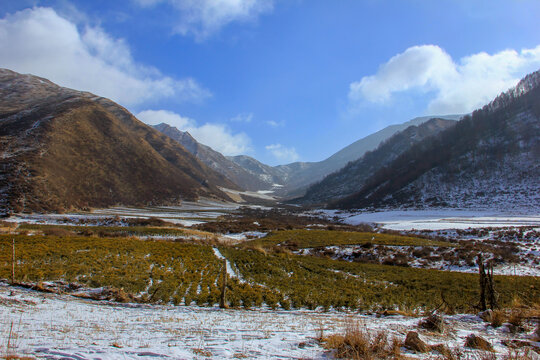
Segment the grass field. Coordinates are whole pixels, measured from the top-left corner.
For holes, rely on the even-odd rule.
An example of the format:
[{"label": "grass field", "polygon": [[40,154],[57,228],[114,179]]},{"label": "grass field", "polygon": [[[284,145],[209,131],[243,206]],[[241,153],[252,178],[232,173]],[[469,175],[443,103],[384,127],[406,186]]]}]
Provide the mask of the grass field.
[{"label": "grass field", "polygon": [[289,248],[307,248],[337,245],[361,245],[366,244],[396,246],[427,246],[452,247],[457,246],[453,243],[438,241],[416,237],[412,237],[381,233],[342,231],[316,230],[303,230],[289,230],[272,232],[266,237],[246,243],[246,245],[269,247],[278,245]]},{"label": "grass field", "polygon": [[[396,309],[432,309],[441,304],[441,292],[448,303],[457,311],[472,311],[477,300],[478,288],[477,275],[470,274],[372,264],[353,263],[312,256],[303,256],[263,249],[258,250],[241,245],[219,247],[220,252],[227,258],[242,280],[234,278],[228,280],[228,302],[230,306],[250,308],[264,303],[273,308],[280,306],[284,308],[325,308],[371,310]],[[209,245],[117,237],[113,238],[100,238],[93,236],[16,235],[17,280],[36,282],[50,280],[62,280],[92,287],[110,286],[121,289],[132,295],[135,301],[160,303],[214,305],[219,302],[219,287],[222,264]],[[526,303],[540,298],[540,278],[499,276],[495,280],[501,306],[508,305],[516,296]],[[11,236],[1,235],[0,240],[0,278],[9,278],[11,270]],[[294,233],[285,231],[281,234],[271,235],[268,243],[273,244]],[[375,240],[397,243],[401,241],[427,241],[423,239],[410,240],[379,237]],[[350,239],[346,238],[340,241],[360,241],[369,235],[359,234]],[[299,239],[303,245],[312,246],[311,240]],[[322,237],[324,233],[308,232]],[[336,237],[338,232],[326,231]],[[338,237],[329,240],[335,243]]]},{"label": "grass field", "polygon": [[187,234],[186,229],[166,227],[136,226],[87,226],[65,225],[24,224],[19,227],[20,230],[37,230],[50,235],[62,234],[66,236],[75,235],[80,235],[89,236],[93,235],[105,237],[151,236],[151,235],[166,236],[181,236]]}]

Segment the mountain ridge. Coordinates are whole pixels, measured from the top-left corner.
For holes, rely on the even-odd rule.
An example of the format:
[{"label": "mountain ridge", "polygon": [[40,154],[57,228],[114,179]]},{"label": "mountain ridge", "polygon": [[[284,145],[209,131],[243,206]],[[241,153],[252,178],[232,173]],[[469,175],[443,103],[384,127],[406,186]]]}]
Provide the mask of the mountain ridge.
[{"label": "mountain ridge", "polygon": [[19,74],[7,69],[0,69],[0,144],[2,173],[0,177],[0,212],[41,211],[56,211],[117,205],[179,204],[183,199],[196,199],[202,196],[225,200],[231,199],[217,187],[236,187],[233,183],[205,166],[180,145],[138,120],[124,108],[110,100],[89,93],[61,87],[48,80],[31,75]]},{"label": "mountain ridge", "polygon": [[371,176],[360,191],[344,199],[330,204],[329,207],[346,208],[399,207],[483,207],[507,209],[512,208],[526,208],[537,209],[540,202],[540,165],[538,161],[540,157],[540,72],[536,71],[522,79],[517,86],[501,94],[488,104],[465,117],[453,127],[413,146],[387,166]]},{"label": "mountain ridge", "polygon": [[396,133],[379,144],[376,149],[366,152],[361,158],[350,162],[345,166],[339,170],[327,176],[319,182],[310,186],[303,197],[295,200],[295,202],[303,204],[323,204],[331,200],[334,201],[360,190],[364,181],[374,172],[382,166],[386,165],[415,143],[434,135],[445,129],[455,125],[456,121],[437,118],[435,117],[425,122],[419,122],[421,125],[412,125],[403,130]]},{"label": "mountain ridge", "polygon": [[389,138],[396,133],[412,125],[418,125],[434,117],[450,120],[456,120],[462,117],[462,115],[443,115],[439,116],[425,116],[412,119],[404,123],[391,125],[374,133],[362,138],[343,148],[329,157],[318,162],[296,162],[288,164],[273,166],[266,165],[251,157],[244,155],[228,157],[248,171],[266,181],[270,186],[274,185],[274,189],[275,193],[284,197],[289,198],[302,196],[308,186],[321,180],[326,176],[341,169],[351,161],[357,160],[361,157],[368,151],[373,150],[383,141]]},{"label": "mountain ridge", "polygon": [[241,188],[249,191],[266,190],[266,183],[262,181],[257,177],[248,172],[243,168],[220,153],[205,145],[198,142],[187,132],[180,131],[177,128],[164,123],[162,123],[152,126],[157,130],[183,145],[187,150],[206,165],[226,177]]}]

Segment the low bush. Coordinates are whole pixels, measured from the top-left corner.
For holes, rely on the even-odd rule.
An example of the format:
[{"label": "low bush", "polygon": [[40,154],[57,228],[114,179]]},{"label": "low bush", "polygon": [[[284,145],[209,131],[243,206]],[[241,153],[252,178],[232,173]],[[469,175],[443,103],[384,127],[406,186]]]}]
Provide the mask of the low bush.
[{"label": "low bush", "polygon": [[389,339],[386,331],[380,331],[375,333],[371,333],[357,323],[353,322],[348,322],[344,329],[344,333],[331,335],[322,339],[324,349],[332,350],[334,357],[341,359],[399,359],[401,358],[401,344],[399,340],[395,339]]}]

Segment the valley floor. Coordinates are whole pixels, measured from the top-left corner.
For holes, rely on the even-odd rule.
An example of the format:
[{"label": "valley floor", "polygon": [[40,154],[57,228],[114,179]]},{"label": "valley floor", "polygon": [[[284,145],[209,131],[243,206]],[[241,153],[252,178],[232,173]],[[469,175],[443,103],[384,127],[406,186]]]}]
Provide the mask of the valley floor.
[{"label": "valley floor", "polygon": [[[411,359],[499,359],[504,360],[525,358],[522,346],[532,350],[526,359],[540,359],[539,315],[532,315],[519,327],[506,323],[496,328],[475,314],[443,315],[447,328],[442,334],[419,328],[420,318],[393,311],[369,314],[350,311],[331,311],[305,310],[305,304],[292,310],[272,310],[264,305],[223,310],[216,307],[173,306],[168,292],[161,304],[124,304],[35,291],[9,285],[0,280],[0,358],[12,356],[51,359],[242,359],[332,359],[334,354],[320,340],[335,334],[343,334],[354,324],[374,338],[380,331],[402,343],[410,331],[418,331],[421,339],[430,345],[443,344],[458,355],[446,358],[435,351],[418,355],[402,345],[401,354]],[[207,240],[203,232],[194,229],[129,227],[122,223],[134,218],[157,218],[184,225],[202,224],[239,211],[237,206],[216,203],[196,204],[186,203],[182,207],[120,208],[97,210],[92,213],[12,216],[8,221],[17,222],[22,232],[18,250],[22,256],[26,252],[25,274],[40,266],[47,271],[48,262],[31,256],[32,246],[23,247],[22,239],[30,244],[39,237],[42,246],[60,243],[64,246],[51,252],[63,254],[64,247],[76,245],[75,232],[86,231],[84,241],[112,247],[110,261],[136,260],[119,279],[124,280],[142,265],[142,261],[152,262],[147,255],[139,259],[133,251],[128,258],[119,257],[120,252],[111,244],[127,246],[135,241],[131,233],[107,239],[117,232],[132,230],[142,240],[159,240],[142,243],[155,250],[141,250],[143,255],[165,246],[169,255],[172,248],[198,250],[206,263],[215,266],[204,276],[217,278],[220,261],[224,256],[232,283],[239,290],[244,284],[243,276],[256,276],[263,283],[259,290],[268,290],[265,280],[274,281],[285,291],[292,280],[271,279],[251,270],[251,266],[265,269],[262,273],[277,272],[286,264],[300,276],[307,266],[314,270],[305,276],[310,279],[321,271],[328,278],[337,271],[346,275],[329,293],[344,294],[346,289],[342,284],[360,275],[343,271],[383,269],[401,286],[411,280],[397,276],[402,273],[415,274],[420,269],[373,264],[362,265],[355,257],[373,255],[390,259],[407,258],[407,266],[475,273],[473,251],[478,248],[494,257],[502,257],[504,268],[495,267],[496,273],[532,276],[512,278],[514,282],[537,281],[540,270],[538,259],[540,255],[540,216],[451,210],[419,211],[392,211],[376,213],[316,212],[328,218],[338,217],[348,224],[372,223],[379,229],[397,230],[408,236],[425,235],[430,238],[411,238],[412,244],[383,242],[384,236],[392,237],[394,233],[369,233],[369,247],[362,240],[346,243],[349,233],[326,229],[316,221],[298,230],[280,230],[265,239],[268,230],[214,234],[220,243],[243,243],[238,246],[194,245],[198,241]],[[294,233],[297,249],[288,254],[299,263],[283,263],[281,254],[240,247],[247,240],[260,241],[260,245],[287,245],[283,239]],[[493,345],[495,352],[483,352],[465,347],[466,338],[472,334],[479,335]],[[147,290],[164,275],[177,282],[179,272],[152,273],[153,265],[142,281],[149,282]],[[432,272],[448,279],[473,279],[471,274]],[[179,271],[191,264],[189,254],[183,252],[181,265],[164,262],[162,266],[177,266]],[[243,225],[258,229],[261,221],[248,217]],[[95,277],[101,273],[91,258],[87,265]],[[198,275],[191,286],[200,293],[202,275]],[[424,300],[432,288],[422,282],[421,296]],[[87,257],[84,249],[77,246],[72,255]],[[533,284],[520,290],[534,297]],[[383,274],[378,272],[377,278],[365,286],[375,286]],[[101,238],[98,231],[107,226],[106,238]],[[5,248],[11,250],[11,240],[5,236]],[[318,245],[317,233],[328,244]],[[7,259],[3,278],[8,275]],[[61,255],[53,261],[66,261]],[[439,244],[440,239],[454,242]],[[366,306],[364,311],[377,311]],[[309,214],[301,214],[297,220]]]},{"label": "valley floor", "polygon": [[313,212],[328,217],[338,217],[344,222],[353,225],[364,223],[373,223],[378,224],[381,228],[389,230],[405,231],[418,230],[432,230],[482,228],[495,227],[493,228],[530,226],[540,228],[540,213],[503,212],[499,211],[455,209],[431,209],[427,210],[395,210],[355,212],[351,212],[331,210],[323,210]]},{"label": "valley floor", "polygon": [[[13,354],[35,358],[60,359],[186,359],[209,358],[218,359],[241,358],[274,359],[319,359],[332,358],[332,354],[323,348],[317,340],[322,331],[323,336],[342,332],[347,323],[358,322],[362,328],[373,333],[384,331],[391,337],[395,337],[403,341],[409,330],[419,331],[421,338],[429,344],[443,343],[452,349],[459,349],[467,359],[483,359],[486,354],[462,347],[466,337],[472,333],[482,336],[493,344],[497,357],[503,359],[510,351],[500,342],[511,339],[528,340],[533,329],[528,327],[520,334],[512,334],[506,325],[495,329],[475,315],[461,315],[445,316],[448,331],[443,334],[439,334],[418,329],[419,318],[398,315],[390,316],[361,315],[353,313],[320,312],[310,311],[231,310],[197,307],[130,304],[121,304],[83,300],[65,295],[47,294],[9,286],[4,283],[0,285],[0,305],[2,356]],[[412,358],[437,359],[437,352],[419,355],[402,348],[403,354]],[[533,346],[540,347],[540,342],[532,342]]]}]

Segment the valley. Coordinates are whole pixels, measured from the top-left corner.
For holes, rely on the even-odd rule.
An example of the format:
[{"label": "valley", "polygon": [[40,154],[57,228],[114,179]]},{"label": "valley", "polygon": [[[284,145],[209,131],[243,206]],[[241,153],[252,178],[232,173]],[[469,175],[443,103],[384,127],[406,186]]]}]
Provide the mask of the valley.
[{"label": "valley", "polygon": [[96,358],[218,358],[503,359],[537,359],[540,347],[540,231],[538,170],[540,72],[529,74],[516,86],[469,115],[422,117],[389,127],[361,139],[320,162],[296,162],[272,167],[246,155],[226,156],[198,142],[189,134],[163,123],[149,127],[115,102],[87,93],[61,87],[45,79],[0,68],[1,169],[0,198],[0,312],[4,317],[1,352],[7,358],[87,359]]},{"label": "valley", "polygon": [[[510,354],[525,354],[535,350],[535,342],[528,342],[536,324],[530,314],[537,310],[540,287],[538,258],[540,219],[503,215],[487,217],[464,216],[451,218],[447,212],[444,221],[469,225],[452,229],[433,219],[426,221],[425,214],[403,211],[392,219],[387,215],[385,221],[366,221],[372,214],[307,212],[257,206],[243,207],[231,203],[203,202],[173,207],[115,208],[64,214],[19,214],[2,222],[0,241],[0,277],[9,280],[11,240],[16,239],[16,284],[0,283],[0,311],[3,315],[3,329],[12,322],[16,328],[12,344],[4,350],[22,356],[57,359],[69,357],[143,358],[148,356],[182,358],[324,358],[333,352],[328,343],[331,336],[356,326],[371,337],[384,331],[386,337],[400,342],[399,355],[415,358],[442,355],[434,350],[421,355],[402,343],[409,331],[417,331],[430,345],[443,342],[450,352],[479,359],[483,352],[461,346],[471,333],[491,341],[500,359]],[[510,334],[502,327],[493,327],[476,315],[454,315],[477,313],[478,291],[476,255],[495,261],[495,282],[500,309],[523,314],[522,328]],[[443,316],[447,329],[440,334],[423,330],[418,324],[435,309]],[[223,279],[223,258],[226,263],[226,310],[219,308],[221,283]],[[384,228],[408,228],[412,220],[424,217],[424,227],[398,231]],[[509,341],[520,342],[523,348],[508,347]],[[433,231],[433,222],[443,228]],[[3,340],[13,337],[4,331]]]}]

